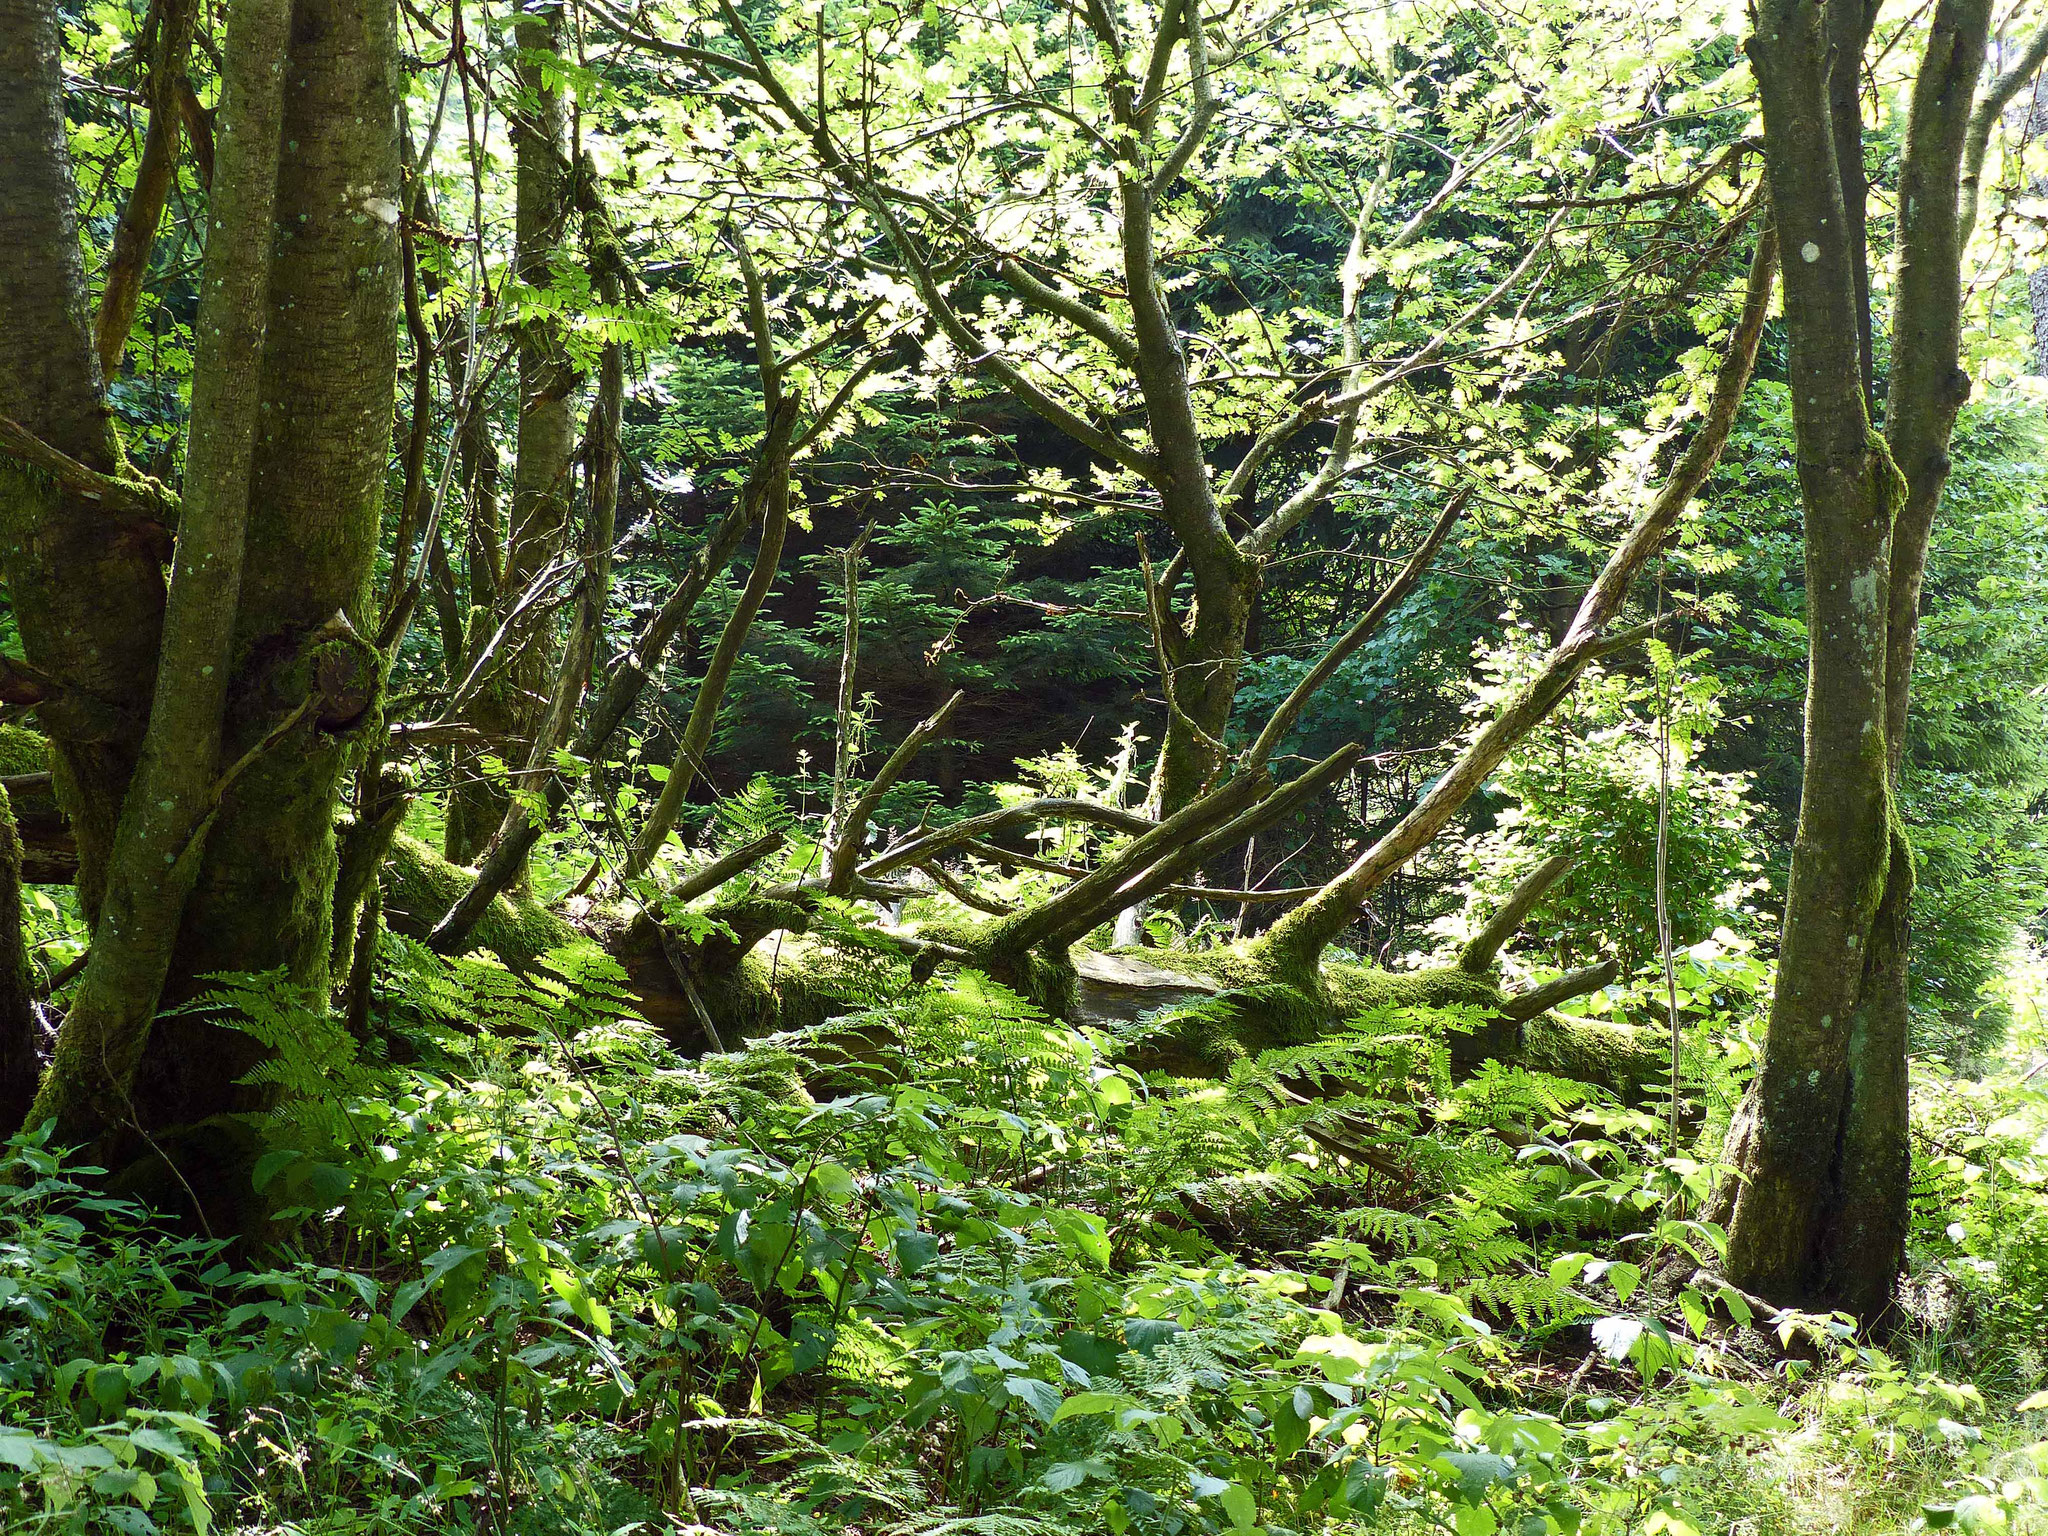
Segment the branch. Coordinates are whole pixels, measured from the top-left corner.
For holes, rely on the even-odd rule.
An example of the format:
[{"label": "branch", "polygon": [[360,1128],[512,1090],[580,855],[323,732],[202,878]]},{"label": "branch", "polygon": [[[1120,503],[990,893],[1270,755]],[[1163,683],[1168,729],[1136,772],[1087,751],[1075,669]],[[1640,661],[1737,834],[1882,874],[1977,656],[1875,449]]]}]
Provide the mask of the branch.
[{"label": "branch", "polygon": [[1283,786],[1217,827],[1166,854],[1148,868],[1117,883],[1095,909],[1069,916],[1053,937],[1064,943],[1076,942],[1091,929],[1123,909],[1154,898],[1217,855],[1257,835],[1296,810],[1350,770],[1366,755],[1362,744],[1348,743]]},{"label": "branch", "polygon": [[1593,992],[1612,983],[1620,971],[1618,961],[1610,958],[1595,966],[1574,971],[1508,998],[1500,1011],[1504,1017],[1516,1022],[1526,1022],[1573,998]]},{"label": "branch", "polygon": [[786,838],[781,832],[770,832],[684,876],[667,895],[679,902],[685,902],[716,889],[786,846]]},{"label": "branch", "polygon": [[1431,564],[1474,492],[1468,487],[1454,495],[1424,541],[1364,615],[1349,628],[1298,683],[1267,723],[1247,755],[1247,763],[1264,765],[1310,699],[1346,659],[1370,638],[1407,596]]},{"label": "branch", "polygon": [[1751,373],[1771,299],[1777,260],[1776,232],[1767,228],[1752,260],[1742,312],[1730,339],[1704,419],[1661,489],[1586,593],[1565,636],[1532,679],[1516,691],[1404,818],[1375,842],[1315,898],[1286,916],[1260,941],[1302,960],[1314,959],[1347,926],[1366,897],[1434,837],[1515,746],[1557,706],[1595,656],[1608,623],[1619,613],[1635,575],[1674,531],[1679,518],[1720,458]]},{"label": "branch", "polygon": [[1003,941],[1023,950],[1068,930],[1084,915],[1090,920],[1077,930],[1084,934],[1100,919],[1092,914],[1120,910],[1131,903],[1117,900],[1116,892],[1171,850],[1199,837],[1268,795],[1272,778],[1263,768],[1240,770],[1145,833],[1092,874],[1003,924]]},{"label": "branch", "polygon": [[919,835],[887,849],[860,867],[862,878],[877,878],[894,870],[922,863],[945,849],[981,840],[1019,825],[1061,821],[1084,821],[1140,836],[1157,829],[1159,823],[1133,812],[1081,799],[1049,798],[1038,799],[971,817]]},{"label": "branch", "polygon": [[965,694],[957,690],[936,712],[912,728],[835,830],[829,857],[827,889],[831,894],[846,894],[859,872],[857,861],[866,827],[880,801],[922,749],[945,725]]},{"label": "branch", "polygon": [[1461,951],[1458,968],[1474,975],[1491,971],[1499,952],[1518,930],[1536,905],[1576,862],[1574,854],[1564,853],[1547,859],[1515,886],[1501,907],[1479,932],[1470,939]]},{"label": "branch", "polygon": [[1996,77],[1975,104],[1968,126],[1961,176],[1957,226],[1959,252],[1967,246],[1977,219],[1982,176],[1991,134],[2009,101],[2039,73],[2048,59],[2048,25],[2043,25],[2031,38],[2019,61],[2009,70]]},{"label": "branch", "polygon": [[1164,193],[1179,176],[1205,139],[1218,111],[1219,103],[1214,91],[1199,0],[1181,0],[1178,10],[1182,17],[1188,54],[1193,107],[1189,119],[1176,143],[1154,173],[1147,188],[1149,196],[1156,198]]},{"label": "branch", "polygon": [[1126,366],[1135,367],[1138,360],[1137,345],[1109,316],[1033,275],[1014,258],[1004,255],[998,262],[998,275],[1021,299],[1047,313],[1064,320],[1093,337]]},{"label": "branch", "polygon": [[12,419],[0,415],[0,451],[42,471],[67,490],[119,512],[150,518],[169,526],[175,526],[179,518],[180,499],[153,479],[107,476],[47,444]]}]

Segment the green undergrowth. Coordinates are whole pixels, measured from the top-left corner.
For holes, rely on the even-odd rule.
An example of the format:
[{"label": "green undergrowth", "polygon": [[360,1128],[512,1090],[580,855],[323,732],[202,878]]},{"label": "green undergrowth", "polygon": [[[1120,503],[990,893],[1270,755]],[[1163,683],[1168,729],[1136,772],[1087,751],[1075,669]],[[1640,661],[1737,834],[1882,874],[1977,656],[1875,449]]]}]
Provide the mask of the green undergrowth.
[{"label": "green undergrowth", "polygon": [[1307,1536],[1350,1531],[1601,1533],[2043,1528],[2048,1115],[2039,1080],[1922,1078],[1919,1234],[1910,1325],[1885,1355],[1836,1318],[1748,1318],[1740,1298],[1658,1280],[1711,1265],[1721,1234],[1694,1214],[1715,1170],[1662,1140],[1662,1123],[1586,1086],[1497,1063],[1454,1081],[1445,1037],[1468,1020],[1407,1006],[1364,1011],[1320,1041],[1244,1056],[1213,1080],[1142,1076],[1121,1062],[1170,1016],[1109,1032],[1069,1027],[973,972],[915,984],[901,962],[871,961],[854,1012],[689,1062],[631,1014],[622,973],[590,946],[555,951],[527,976],[478,958],[446,966],[399,939],[386,941],[370,1045],[253,980],[224,979],[211,1005],[262,1041],[296,1046],[259,1072],[278,1097],[256,1174],[290,1239],[257,1260],[107,1197],[35,1137],[15,1142],[0,1195],[0,1528],[23,1531],[875,1533],[879,1536]]}]

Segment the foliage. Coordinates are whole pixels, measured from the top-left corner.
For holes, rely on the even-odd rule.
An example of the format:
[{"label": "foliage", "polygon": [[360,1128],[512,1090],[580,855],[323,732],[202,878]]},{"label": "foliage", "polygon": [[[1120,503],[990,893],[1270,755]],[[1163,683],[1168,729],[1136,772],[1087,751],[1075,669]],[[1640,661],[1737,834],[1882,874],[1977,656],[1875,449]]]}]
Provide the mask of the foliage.
[{"label": "foliage", "polygon": [[[624,1008],[617,971],[592,949],[558,951],[526,978],[477,959],[446,969],[394,941],[378,1015],[414,1061],[391,1065],[268,983],[230,979],[208,1004],[271,1044],[290,1030],[307,1050],[261,1069],[280,1094],[258,1176],[297,1237],[268,1269],[238,1270],[222,1243],[169,1237],[136,1205],[90,1193],[33,1139],[18,1140],[1,1194],[0,1507],[18,1529],[609,1532],[669,1509],[709,1531],[1239,1532],[1433,1529],[1589,1532],[1708,1530],[1732,1464],[1799,1442],[1816,1411],[1834,1454],[1923,1457],[1961,1525],[2038,1507],[2023,1453],[1983,1439],[1984,1398],[1835,1343],[1814,1389],[1757,1379],[1727,1347],[1716,1293],[1653,1283],[1666,1254],[1710,1262],[1718,1232],[1672,1207],[1703,1195],[1712,1170],[1656,1153],[1657,1119],[1596,1104],[1581,1087],[1499,1069],[1458,1085],[1444,1074],[1443,1019],[1416,1010],[1363,1020],[1328,1046],[1269,1053],[1213,1085],[1141,1080],[1115,1062],[1116,1039],[1056,1023],[974,975],[920,990],[883,963],[875,1008],[694,1063],[678,1059]],[[1539,1365],[1549,1345],[1591,1331],[1586,1365],[1564,1389]],[[1983,1205],[1964,1246],[2010,1225],[2010,1205]],[[1942,1266],[2002,1294],[2026,1278]],[[1263,1219],[1258,1257],[1233,1256],[1250,1229],[1230,1213]]]}]

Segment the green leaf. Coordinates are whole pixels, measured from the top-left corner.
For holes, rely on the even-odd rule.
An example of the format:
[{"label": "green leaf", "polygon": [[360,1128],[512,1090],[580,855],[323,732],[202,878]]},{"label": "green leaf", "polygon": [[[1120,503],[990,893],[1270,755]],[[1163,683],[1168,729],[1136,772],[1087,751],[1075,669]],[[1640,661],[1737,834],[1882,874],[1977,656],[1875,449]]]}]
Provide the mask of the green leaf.
[{"label": "green leaf", "polygon": [[1241,1484],[1232,1482],[1219,1496],[1219,1501],[1235,1528],[1241,1531],[1251,1530],[1257,1524],[1257,1504],[1254,1495]]},{"label": "green leaf", "polygon": [[1077,1417],[1114,1414],[1123,1408],[1132,1405],[1134,1400],[1123,1394],[1093,1391],[1078,1394],[1060,1403],[1049,1422],[1056,1424]]},{"label": "green leaf", "polygon": [[1444,1453],[1436,1459],[1446,1465],[1457,1478],[1457,1497],[1468,1503],[1479,1503],[1493,1486],[1514,1482],[1517,1474],[1514,1464],[1508,1458],[1492,1453]]},{"label": "green leaf", "polygon": [[600,1335],[609,1336],[611,1328],[610,1314],[606,1308],[589,1295],[580,1276],[558,1268],[550,1267],[547,1272],[549,1288],[565,1302],[576,1317]]},{"label": "green leaf", "polygon": [[1011,1376],[1005,1379],[1005,1386],[1011,1398],[1025,1403],[1042,1422],[1049,1424],[1055,1420],[1061,1406],[1062,1395],[1059,1386],[1035,1377]]}]

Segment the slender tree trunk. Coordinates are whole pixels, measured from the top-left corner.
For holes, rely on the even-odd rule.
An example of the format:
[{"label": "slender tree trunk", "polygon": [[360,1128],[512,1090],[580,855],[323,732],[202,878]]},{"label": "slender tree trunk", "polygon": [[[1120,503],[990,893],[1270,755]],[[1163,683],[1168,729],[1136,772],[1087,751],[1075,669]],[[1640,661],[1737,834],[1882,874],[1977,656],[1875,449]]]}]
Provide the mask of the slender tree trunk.
[{"label": "slender tree trunk", "polygon": [[[161,560],[169,545],[166,530],[149,520],[72,492],[13,460],[0,455],[0,557],[27,659],[55,680],[60,690],[38,710],[52,743],[57,796],[76,830],[81,901],[89,922],[96,919],[121,800],[142,741],[164,600]],[[102,403],[76,219],[76,195],[65,135],[59,16],[54,0],[0,0],[0,217],[0,413],[94,470],[118,471],[122,457]]]},{"label": "slender tree trunk", "polygon": [[170,187],[175,179],[186,83],[184,74],[197,14],[197,0],[158,0],[149,13],[147,45],[148,71],[145,87],[149,115],[133,187],[114,232],[96,325],[96,344],[102,375],[111,379],[118,369],[140,300],[153,243]]},{"label": "slender tree trunk", "polygon": [[23,849],[9,795],[0,789],[0,1125],[11,1129],[24,1123],[41,1073],[42,1029],[31,987],[22,924]]},{"label": "slender tree trunk", "polygon": [[[537,579],[562,555],[570,519],[571,473],[576,444],[574,397],[581,380],[563,345],[560,325],[550,318],[527,321],[519,334],[517,443],[512,486],[511,524],[497,600],[480,619],[486,637],[509,618]],[[519,282],[546,291],[566,235],[570,207],[563,99],[533,55],[560,51],[561,11],[550,8],[523,13],[515,28],[522,109],[514,128],[516,161],[515,268]],[[509,765],[524,761],[546,709],[558,652],[553,606],[545,605],[515,621],[503,670],[472,707],[474,724],[503,743],[499,756]],[[509,797],[499,785],[472,776],[450,796],[446,847],[451,860],[472,862],[501,823]]]}]

